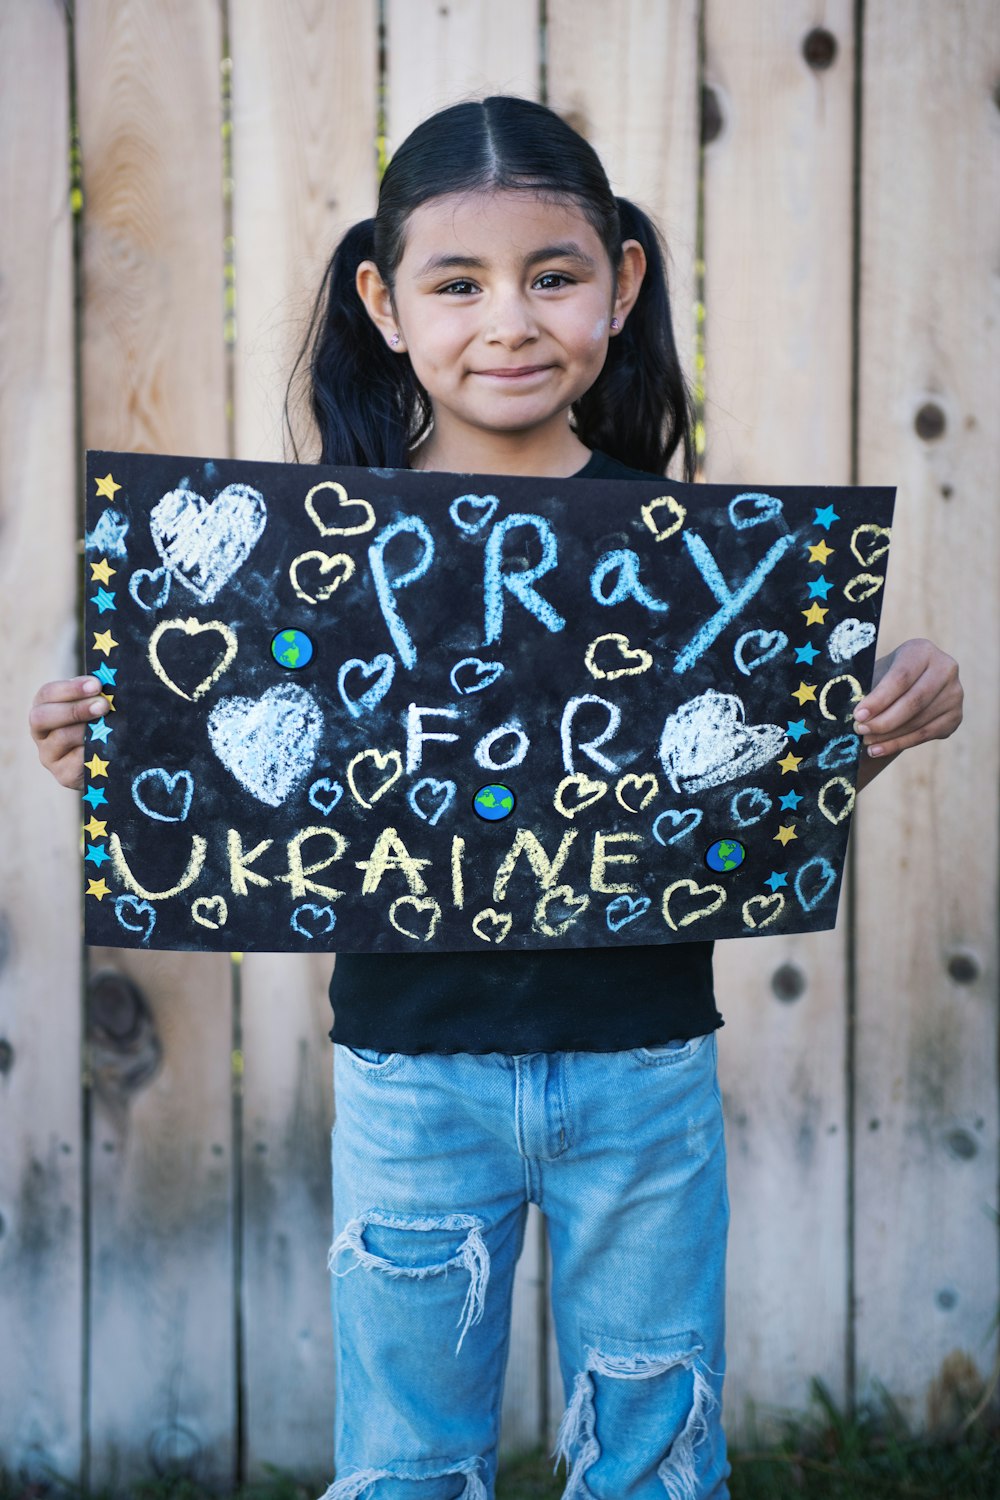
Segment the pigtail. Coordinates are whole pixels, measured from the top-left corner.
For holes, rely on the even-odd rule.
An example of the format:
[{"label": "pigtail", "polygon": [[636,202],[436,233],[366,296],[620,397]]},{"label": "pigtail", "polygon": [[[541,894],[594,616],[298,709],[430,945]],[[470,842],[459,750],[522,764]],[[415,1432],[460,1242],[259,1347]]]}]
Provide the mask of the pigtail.
[{"label": "pigtail", "polygon": [[302,360],[307,360],[309,405],[320,435],[319,463],[365,467],[408,468],[410,448],[428,427],[432,413],[425,394],[415,379],[408,356],[392,353],[361,301],[354,280],[361,261],[374,258],[374,219],[365,219],[348,230],[338,244],[325,273],[311,315],[309,327],[286,392],[285,417],[296,459],[300,458],[288,418],[290,393]]},{"label": "pigtail", "polygon": [[693,404],[680,363],[672,323],[664,247],[657,227],[642,210],[625,198],[616,198],[621,225],[621,240],[636,239],[643,245],[648,264],[638,298],[621,332],[610,340],[607,359],[598,380],[572,407],[577,434],[588,447],[599,449],[631,467],[664,474],[677,447],[683,448],[683,478],[689,482],[694,475]]}]

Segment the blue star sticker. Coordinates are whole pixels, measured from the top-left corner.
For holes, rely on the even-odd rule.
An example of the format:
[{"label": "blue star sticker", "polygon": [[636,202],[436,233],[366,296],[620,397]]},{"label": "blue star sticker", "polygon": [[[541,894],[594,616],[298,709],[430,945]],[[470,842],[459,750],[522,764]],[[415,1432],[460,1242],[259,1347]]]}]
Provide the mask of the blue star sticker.
[{"label": "blue star sticker", "polygon": [[787,731],[788,736],[797,742],[803,736],[809,732],[804,720],[792,721],[787,724]]},{"label": "blue star sticker", "polygon": [[814,598],[819,597],[825,600],[833,584],[825,579],[825,576],[821,574],[819,578],[810,582],[808,586],[809,594],[809,598]]},{"label": "blue star sticker", "polygon": [[832,505],[821,509],[817,508],[815,514],[815,524],[823,527],[825,530],[829,530],[831,524],[840,518]]},{"label": "blue star sticker", "polygon": [[113,669],[105,662],[96,669],[93,674],[100,682],[106,686],[114,686],[116,681],[117,668]]},{"label": "blue star sticker", "polygon": [[796,662],[811,665],[814,660],[820,653],[813,645],[808,643],[800,648],[795,648],[796,658]]},{"label": "blue star sticker", "polygon": [[108,611],[112,611],[116,609],[114,592],[110,592],[102,587],[99,587],[97,593],[91,597],[91,602],[96,604],[101,615]]},{"label": "blue star sticker", "polygon": [[88,844],[85,860],[94,863],[96,867],[100,868],[104,862],[108,861],[110,857],[107,853],[104,845],[96,845]]},{"label": "blue star sticker", "polygon": [[82,799],[95,809],[100,805],[107,802],[107,798],[104,790],[99,788],[88,786],[87,790]]},{"label": "blue star sticker", "polygon": [[94,721],[90,723],[90,734],[92,739],[100,742],[105,743],[113,732],[113,728],[104,718]]},{"label": "blue star sticker", "polygon": [[792,791],[780,798],[780,806],[782,810],[791,811],[795,811],[800,803],[803,799],[802,795]]},{"label": "blue star sticker", "polygon": [[777,892],[779,888],[786,886],[788,877],[786,873],[771,872],[771,876],[763,883],[771,888],[772,893]]}]

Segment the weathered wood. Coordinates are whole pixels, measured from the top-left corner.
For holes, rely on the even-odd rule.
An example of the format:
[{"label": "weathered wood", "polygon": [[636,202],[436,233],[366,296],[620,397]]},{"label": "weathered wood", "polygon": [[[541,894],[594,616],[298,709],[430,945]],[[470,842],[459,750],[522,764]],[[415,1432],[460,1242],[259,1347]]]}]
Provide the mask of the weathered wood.
[{"label": "weathered wood", "polygon": [[0,1467],[41,1483],[51,1468],[73,1481],[80,1477],[83,1297],[78,802],[43,772],[27,730],[27,708],[41,683],[76,671],[76,596],[72,240],[68,171],[68,65],[64,18],[56,6],[27,6],[6,0],[0,6],[0,356],[0,632],[5,643],[5,722],[3,730],[4,831],[9,853],[0,872],[0,1325]]},{"label": "weathered wood", "polygon": [[910,6],[905,24],[889,0],[869,0],[864,9],[860,463],[862,482],[899,484],[883,631],[888,647],[910,636],[928,636],[958,658],[967,696],[966,719],[953,740],[907,752],[865,795],[858,828],[857,1265],[857,1349],[861,1395],[881,1381],[917,1426],[962,1414],[970,1400],[955,1400],[956,1350],[986,1378],[996,1352],[997,1266],[997,717],[1000,622],[1000,467],[997,246],[1000,241],[1000,174],[997,151],[1000,38],[990,0]]},{"label": "weathered wood", "polygon": [[[281,6],[255,0],[230,11],[232,71],[233,225],[237,302],[234,353],[235,453],[247,459],[292,459],[282,442],[282,410],[288,381],[326,264],[346,228],[373,212],[377,188],[377,7],[374,0]],[[331,1239],[330,1150],[332,1103],[329,985],[333,956],[247,955],[241,967],[243,1074],[243,1230],[244,1414],[246,1478],[262,1481],[269,1463],[305,1474],[332,1474],[334,1373],[327,1250]],[[316,454],[299,446],[303,461]]]},{"label": "weathered wood", "polygon": [[[189,1470],[208,1483],[228,1484],[235,1478],[235,1411],[229,965],[226,957],[92,951],[91,973],[110,968],[134,981],[146,1000],[163,1053],[159,1072],[122,1093],[93,1090],[90,1401],[93,1484],[125,1484],[151,1471]],[[77,65],[85,195],[84,283],[87,302],[83,356],[84,433],[86,446],[211,455],[226,451],[222,310],[223,256],[218,9],[194,0],[174,0],[154,7],[95,0],[77,10]],[[116,706],[127,713],[127,683]]]},{"label": "weathered wood", "polygon": [[[463,98],[509,93],[537,98],[539,70],[537,7],[529,0],[516,0],[502,7],[482,5],[463,0],[443,6],[430,1],[390,0],[387,6],[387,55],[386,128],[389,154],[423,118]],[[539,1236],[528,1232],[515,1280],[510,1352],[502,1412],[501,1445],[505,1452],[533,1447],[539,1440],[541,1328],[537,1292]]]},{"label": "weathered wood", "polygon": [[[809,0],[790,0],[781,6],[707,7],[705,83],[714,95],[721,127],[705,151],[706,477],[713,482],[846,483],[850,480],[852,108],[854,61],[852,6],[844,0],[825,6],[824,25],[837,43],[833,67],[811,67],[802,49],[817,12]],[[847,892],[836,932],[806,937],[720,944],[716,951],[717,997],[726,1025],[720,1036],[720,1070],[727,1121],[731,1213],[727,1308],[727,1429],[735,1439],[765,1425],[768,1409],[806,1406],[811,1376],[820,1376],[838,1399],[845,1393],[848,1306],[847,1125],[845,1090]],[[774,869],[786,870],[789,862],[776,856]]]}]

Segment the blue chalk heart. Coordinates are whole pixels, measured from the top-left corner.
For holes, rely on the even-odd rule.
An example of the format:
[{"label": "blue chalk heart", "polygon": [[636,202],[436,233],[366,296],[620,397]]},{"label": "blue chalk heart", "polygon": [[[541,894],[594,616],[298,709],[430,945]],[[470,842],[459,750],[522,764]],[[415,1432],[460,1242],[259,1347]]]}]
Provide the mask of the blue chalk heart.
[{"label": "blue chalk heart", "polygon": [[[180,822],[185,820],[190,808],[194,790],[194,778],[188,770],[182,770],[172,774],[161,768],[150,768],[140,773],[134,778],[131,791],[135,804],[142,813],[155,820],[165,822]],[[165,800],[162,805],[169,807],[172,802],[176,805],[177,787],[182,786],[180,811],[158,811],[150,805],[140,793],[140,785],[149,781],[165,793]]]},{"label": "blue chalk heart", "polygon": [[[151,903],[131,895],[121,895],[116,899],[114,907],[116,917],[120,926],[127,931],[142,934],[143,943],[148,943],[156,921],[156,910]],[[141,919],[138,921],[128,921],[127,915]]]},{"label": "blue chalk heart", "polygon": [[[823,856],[816,856],[805,863],[797,872],[794,883],[795,894],[804,912],[808,913],[813,911],[828,893],[837,880],[837,872]],[[807,879],[811,885],[818,876],[818,882],[808,895],[803,888]]]},{"label": "blue chalk heart", "polygon": [[451,780],[440,781],[426,776],[415,783],[408,793],[407,800],[413,811],[432,826],[436,825],[442,815],[453,803],[457,789],[456,784]]},{"label": "blue chalk heart", "polygon": [[[330,905],[321,906],[311,903],[302,903],[293,910],[290,921],[291,929],[309,939],[330,934],[336,923],[336,914]],[[309,926],[303,924],[303,918],[311,917],[316,919],[317,927],[316,931],[310,930]],[[325,919],[325,925],[319,926],[320,919]]]},{"label": "blue chalk heart", "polygon": [[[693,832],[701,822],[703,817],[702,810],[695,808],[681,809],[667,809],[659,814],[654,822],[652,831],[655,839],[664,847],[677,842]],[[659,831],[661,825],[666,819],[676,830],[670,837],[664,838]]]},{"label": "blue chalk heart", "polygon": [[[450,679],[454,690],[461,695],[467,695],[481,691],[496,681],[505,671],[503,663],[494,661],[487,662],[473,656],[464,658],[457,662],[451,670]],[[465,683],[460,682],[458,678],[463,669],[467,669]]]},{"label": "blue chalk heart", "polygon": [[[382,652],[368,661],[356,658],[344,662],[339,671],[337,682],[340,695],[352,717],[356,718],[376,705],[387,693],[392,683],[395,670],[395,658]],[[359,695],[353,696],[348,692],[345,684],[347,676],[353,672],[360,672],[365,680],[376,678]]]},{"label": "blue chalk heart", "polygon": [[310,786],[308,797],[309,803],[322,813],[328,816],[338,804],[343,794],[343,788],[339,783],[333,782],[326,778],[321,778]]},{"label": "blue chalk heart", "polygon": [[489,523],[498,508],[499,500],[497,496],[478,496],[470,494],[456,498],[449,507],[449,513],[455,525],[468,535],[475,535]]},{"label": "blue chalk heart", "polygon": [[[131,576],[128,586],[130,595],[135,603],[144,610],[153,611],[165,605],[169,597],[173,575],[164,566],[154,569],[138,569]],[[147,582],[160,584],[158,590],[147,599],[141,596],[142,585]]]},{"label": "blue chalk heart", "polygon": [[[755,492],[746,492],[734,497],[728,507],[729,519],[734,528],[740,530],[751,528],[781,515],[783,508],[780,500],[765,493]],[[739,507],[749,507],[749,511],[739,509]]]},{"label": "blue chalk heart", "polygon": [[615,897],[606,907],[606,919],[609,930],[615,932],[645,914],[651,906],[651,898],[644,896],[634,898],[626,894]]},{"label": "blue chalk heart", "polygon": [[752,787],[743,787],[733,795],[730,805],[730,814],[734,822],[741,827],[750,827],[758,822],[771,811],[773,804],[771,797],[762,788]]},{"label": "blue chalk heart", "polygon": [[734,663],[740,672],[748,676],[780,653],[788,644],[788,637],[779,630],[772,631],[752,630],[741,635],[734,648]]}]

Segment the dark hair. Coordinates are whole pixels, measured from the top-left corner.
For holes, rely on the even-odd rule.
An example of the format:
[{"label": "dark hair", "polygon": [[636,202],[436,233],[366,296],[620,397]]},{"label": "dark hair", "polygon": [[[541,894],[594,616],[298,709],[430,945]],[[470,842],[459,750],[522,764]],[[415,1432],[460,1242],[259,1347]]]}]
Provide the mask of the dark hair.
[{"label": "dark hair", "polygon": [[393,153],[381,181],[375,218],[356,223],[341,239],[326,270],[289,384],[289,393],[302,360],[307,360],[310,404],[321,439],[320,463],[407,468],[410,448],[425,435],[433,418],[429,397],[414,375],[408,356],[391,352],[356,291],[355,275],[362,260],[373,259],[391,294],[404,249],[407,218],[422,202],[447,194],[492,189],[523,189],[541,197],[577,205],[604,245],[613,271],[620,267],[623,239],[638,239],[647,255],[647,267],[638,298],[621,332],[610,340],[606,362],[594,384],[571,408],[575,430],[584,445],[606,452],[631,467],[664,474],[673,452],[682,444],[684,477],[693,475],[692,409],[673,334],[663,242],[655,223],[631,201],[613,196],[604,168],[591,145],[553,110],[520,96],[499,95],[452,105],[421,122]]}]

